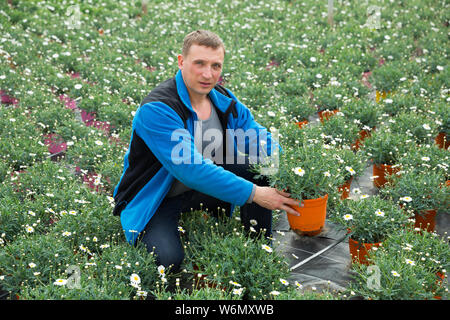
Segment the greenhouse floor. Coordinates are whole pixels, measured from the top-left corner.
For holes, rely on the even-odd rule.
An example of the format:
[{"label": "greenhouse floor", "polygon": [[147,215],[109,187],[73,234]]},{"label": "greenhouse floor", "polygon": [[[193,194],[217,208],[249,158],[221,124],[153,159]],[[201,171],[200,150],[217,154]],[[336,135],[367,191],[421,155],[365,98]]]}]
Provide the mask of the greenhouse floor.
[{"label": "greenhouse floor", "polygon": [[[305,289],[338,291],[343,290],[351,279],[351,260],[349,250],[348,239],[346,238],[333,247],[302,265],[292,270],[289,281],[298,281]],[[284,212],[279,219],[273,229],[274,238],[277,245],[277,249],[285,255],[290,263],[289,267],[291,268],[328,246],[336,243],[345,236],[345,230],[340,229],[330,221],[326,220],[324,230],[319,234],[315,236],[301,236],[291,230],[285,213]],[[356,188],[359,188],[363,194],[373,195],[377,193],[377,188],[373,186],[372,178],[372,166],[368,164],[362,176],[355,178],[351,185],[351,191]],[[450,215],[446,214],[438,214],[436,217],[436,226],[435,231],[442,236],[450,231]],[[351,192],[350,198],[355,197],[355,193]]]}]

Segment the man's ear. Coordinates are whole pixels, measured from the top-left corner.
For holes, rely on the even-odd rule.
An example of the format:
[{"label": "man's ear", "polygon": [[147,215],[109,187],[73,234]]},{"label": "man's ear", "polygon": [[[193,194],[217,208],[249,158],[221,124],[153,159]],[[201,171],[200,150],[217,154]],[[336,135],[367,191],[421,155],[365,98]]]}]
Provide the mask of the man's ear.
[{"label": "man's ear", "polygon": [[177,57],[178,61],[178,66],[180,70],[182,70],[184,61],[183,55],[181,54],[180,53]]}]

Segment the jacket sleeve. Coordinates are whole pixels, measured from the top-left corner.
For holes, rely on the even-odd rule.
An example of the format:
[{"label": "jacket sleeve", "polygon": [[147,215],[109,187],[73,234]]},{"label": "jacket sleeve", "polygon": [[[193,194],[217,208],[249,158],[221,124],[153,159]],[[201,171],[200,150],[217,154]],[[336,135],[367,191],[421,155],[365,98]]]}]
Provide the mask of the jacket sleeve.
[{"label": "jacket sleeve", "polygon": [[252,192],[253,187],[252,183],[214,164],[211,160],[203,158],[195,146],[193,137],[184,127],[182,119],[172,108],[161,102],[153,102],[144,105],[138,109],[133,121],[134,130],[142,139],[167,171],[188,187],[222,200],[239,206],[245,204]]}]

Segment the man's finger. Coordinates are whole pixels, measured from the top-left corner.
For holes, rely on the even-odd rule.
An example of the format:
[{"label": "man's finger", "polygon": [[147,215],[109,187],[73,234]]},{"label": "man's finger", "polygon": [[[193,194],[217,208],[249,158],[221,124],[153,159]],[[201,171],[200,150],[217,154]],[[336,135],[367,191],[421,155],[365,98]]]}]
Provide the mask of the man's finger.
[{"label": "man's finger", "polygon": [[290,194],[286,192],[281,190],[275,189],[277,192],[278,193],[281,195],[285,196],[283,197],[288,197],[289,199],[290,195]]},{"label": "man's finger", "polygon": [[284,210],[289,214],[291,214],[295,216],[300,216],[300,213],[293,209],[289,206],[283,206],[283,210]]},{"label": "man's finger", "polygon": [[291,206],[295,206],[302,207],[304,206],[304,203],[300,201],[293,199],[288,199],[288,201],[286,201],[286,205],[287,204]]},{"label": "man's finger", "polygon": [[288,205],[286,205],[281,208],[281,209],[285,211],[289,214],[291,214],[295,216],[300,217],[300,213],[299,212]]}]

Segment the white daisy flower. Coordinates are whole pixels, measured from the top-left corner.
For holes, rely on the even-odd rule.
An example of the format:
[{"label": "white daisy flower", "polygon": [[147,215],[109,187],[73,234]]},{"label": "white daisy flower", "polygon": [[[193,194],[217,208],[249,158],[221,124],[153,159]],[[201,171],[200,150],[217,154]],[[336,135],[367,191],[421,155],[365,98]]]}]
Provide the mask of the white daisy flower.
[{"label": "white daisy flower", "polygon": [[297,167],[293,169],[292,169],[296,175],[302,176],[306,173],[305,172],[302,168],[298,167]]},{"label": "white daisy flower", "polygon": [[238,289],[233,289],[232,293],[235,295],[241,295],[244,289],[245,288],[240,288]]},{"label": "white daisy flower", "polygon": [[279,279],[282,284],[286,286],[290,285],[288,284],[290,283],[286,280],[281,278]]},{"label": "white daisy flower", "polygon": [[379,209],[378,208],[375,212],[375,215],[383,217],[385,216],[385,213]]},{"label": "white daisy flower", "polygon": [[405,259],[405,263],[410,264],[408,265],[414,266],[415,264],[415,262],[409,259]]},{"label": "white daisy flower", "polygon": [[137,296],[142,297],[146,297],[147,295],[147,291],[141,290],[137,290],[136,293]]},{"label": "white daisy flower", "polygon": [[141,280],[138,274],[134,273],[130,276],[130,282],[131,286],[135,287],[139,287],[139,285],[141,282]]},{"label": "white daisy flower", "polygon": [[164,277],[165,273],[165,267],[163,265],[159,265],[157,271],[158,269],[158,274],[162,277]]},{"label": "white daisy flower", "polygon": [[53,284],[55,285],[62,286],[66,285],[67,281],[66,279],[56,279],[54,283]]},{"label": "white daisy flower", "polygon": [[353,216],[350,214],[345,214],[343,218],[344,218],[345,221],[348,221],[353,219]]},{"label": "white daisy flower", "polygon": [[239,287],[241,287],[241,284],[237,283],[238,282],[232,281],[231,280],[228,282],[234,286]]},{"label": "white daisy flower", "polygon": [[184,234],[185,232],[185,230],[180,226],[178,226],[178,231]]},{"label": "white daisy flower", "polygon": [[400,274],[397,272],[393,270],[392,269],[391,274],[395,277],[400,277]]},{"label": "white daisy flower", "polygon": [[350,173],[352,174],[350,175],[354,175],[356,173],[354,169],[349,166],[346,166],[345,169]]},{"label": "white daisy flower", "polygon": [[399,198],[399,200],[406,202],[411,202],[412,200],[412,198],[408,196],[403,197]]}]

